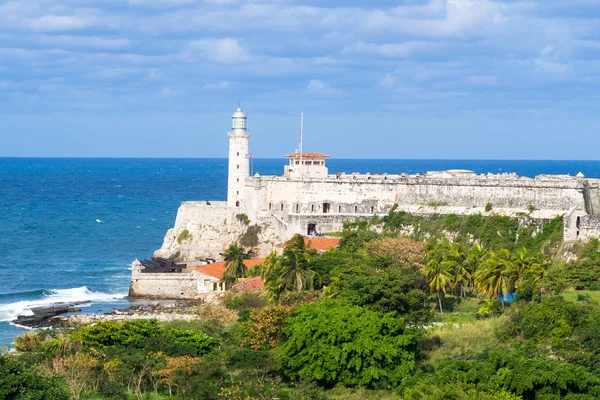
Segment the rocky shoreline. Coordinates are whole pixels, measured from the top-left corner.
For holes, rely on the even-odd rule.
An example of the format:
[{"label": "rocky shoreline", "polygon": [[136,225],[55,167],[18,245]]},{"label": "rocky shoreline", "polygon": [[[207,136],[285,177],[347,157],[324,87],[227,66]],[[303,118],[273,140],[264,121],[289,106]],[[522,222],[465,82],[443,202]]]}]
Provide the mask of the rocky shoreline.
[{"label": "rocky shoreline", "polygon": [[197,311],[201,301],[180,301],[149,301],[143,304],[133,305],[101,314],[84,314],[64,315],[81,311],[78,305],[86,304],[91,302],[56,303],[49,306],[32,308],[33,315],[21,315],[12,321],[14,324],[28,328],[35,329],[58,328],[82,324],[89,324],[98,321],[119,321],[141,319],[155,319],[163,321],[183,320],[188,321],[201,319]]}]

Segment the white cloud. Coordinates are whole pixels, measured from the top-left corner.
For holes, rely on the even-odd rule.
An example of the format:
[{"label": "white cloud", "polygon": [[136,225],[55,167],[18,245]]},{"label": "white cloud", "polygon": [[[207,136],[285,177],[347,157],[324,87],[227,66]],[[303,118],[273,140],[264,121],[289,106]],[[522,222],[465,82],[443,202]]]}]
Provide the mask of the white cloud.
[{"label": "white cloud", "polygon": [[440,48],[443,44],[434,42],[412,41],[401,43],[391,43],[379,44],[359,42],[355,44],[349,45],[342,49],[342,54],[366,54],[392,58],[403,58],[408,57],[417,53],[430,52]]},{"label": "white cloud", "polygon": [[207,90],[222,90],[227,89],[231,86],[231,82],[227,81],[220,81],[222,82],[211,83],[207,84],[202,87],[202,89]]},{"label": "white cloud", "polygon": [[231,65],[248,63],[255,59],[246,49],[239,45],[237,39],[225,38],[224,39],[212,40],[204,40],[194,41],[189,44],[189,49],[192,53],[200,52],[205,59],[215,63]]},{"label": "white cloud", "polygon": [[80,30],[92,26],[92,20],[75,16],[66,16],[47,15],[37,18],[26,19],[24,24],[34,31],[41,32],[53,32],[75,30]]},{"label": "white cloud", "polygon": [[321,91],[326,88],[325,87],[324,83],[320,80],[318,80],[312,79],[314,80],[310,80],[307,86],[307,89],[310,91]]},{"label": "white cloud", "polygon": [[106,50],[110,50],[123,49],[128,47],[132,44],[130,40],[121,38],[110,38],[81,36],[58,35],[40,35],[32,37],[37,44],[63,47],[82,48],[86,48]]}]

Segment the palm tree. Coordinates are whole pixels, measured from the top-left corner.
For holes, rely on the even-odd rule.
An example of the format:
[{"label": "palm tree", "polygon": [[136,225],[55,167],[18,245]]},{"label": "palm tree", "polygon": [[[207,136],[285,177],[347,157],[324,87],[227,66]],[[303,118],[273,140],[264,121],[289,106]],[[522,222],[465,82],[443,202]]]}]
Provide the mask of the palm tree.
[{"label": "palm tree", "polygon": [[423,271],[428,280],[431,294],[436,293],[440,310],[440,313],[443,313],[442,302],[441,303],[442,294],[445,295],[447,290],[452,284],[452,280],[451,273],[448,267],[448,264],[434,259],[427,263]]},{"label": "palm tree", "polygon": [[230,283],[240,278],[245,278],[248,269],[243,260],[249,259],[250,257],[244,250],[243,248],[236,243],[232,243],[222,255],[224,256],[226,270],[223,276],[225,281]]},{"label": "palm tree", "polygon": [[474,283],[478,292],[491,298],[495,298],[508,294],[513,288],[514,280],[510,272],[510,254],[506,248],[497,253],[491,251],[483,264],[476,272]]},{"label": "palm tree", "polygon": [[473,284],[473,278],[476,272],[484,262],[487,256],[486,252],[481,245],[477,243],[471,246],[464,262],[465,268],[471,277],[469,284],[470,290],[472,291],[474,287]]},{"label": "palm tree", "polygon": [[313,259],[316,255],[316,250],[310,248],[310,241],[307,242],[302,234],[295,234],[290,240],[285,243],[285,248],[291,250],[295,252],[303,253]]},{"label": "palm tree", "polygon": [[279,278],[281,291],[295,289],[300,292],[306,288],[313,290],[314,286],[314,281],[315,273],[312,269],[313,259],[310,252],[304,252],[292,247],[287,247],[284,252],[280,260],[281,274]]},{"label": "palm tree", "polygon": [[527,269],[525,270],[522,278],[523,284],[532,286],[534,292],[537,288],[539,295],[542,295],[544,289],[540,286],[544,279],[551,264],[551,262],[541,251],[535,255],[535,262],[531,263]]}]

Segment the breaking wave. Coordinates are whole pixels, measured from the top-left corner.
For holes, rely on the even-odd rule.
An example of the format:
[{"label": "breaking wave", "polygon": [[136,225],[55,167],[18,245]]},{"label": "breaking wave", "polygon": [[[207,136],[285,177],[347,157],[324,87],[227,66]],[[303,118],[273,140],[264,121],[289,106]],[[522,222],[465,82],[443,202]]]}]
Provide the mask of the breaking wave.
[{"label": "breaking wave", "polygon": [[[92,290],[85,286],[77,288],[65,289],[50,289],[41,291],[41,299],[23,300],[5,304],[0,304],[0,322],[12,321],[19,315],[33,315],[31,308],[50,305],[55,303],[66,302],[91,301],[92,302],[108,302],[124,298],[127,294],[114,294],[98,292]],[[90,303],[78,306],[83,307],[90,305]]]}]

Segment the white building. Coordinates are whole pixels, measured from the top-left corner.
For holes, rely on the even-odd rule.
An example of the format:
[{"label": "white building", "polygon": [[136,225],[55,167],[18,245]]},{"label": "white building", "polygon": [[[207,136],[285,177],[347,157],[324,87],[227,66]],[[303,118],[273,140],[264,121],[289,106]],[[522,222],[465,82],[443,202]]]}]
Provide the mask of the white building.
[{"label": "white building", "polygon": [[229,133],[229,161],[228,184],[228,194],[227,203],[229,207],[238,208],[242,206],[242,200],[244,197],[244,190],[246,181],[250,174],[250,158],[252,157],[249,151],[249,141],[250,135],[247,131],[247,119],[241,108],[238,108],[232,117],[232,129]]},{"label": "white building", "polygon": [[[374,215],[386,215],[395,204],[404,212],[423,215],[440,214],[472,215],[480,213],[485,214],[488,203],[493,204],[493,214],[513,216],[522,220],[526,217],[534,225],[558,216],[564,216],[564,240],[586,239],[593,236],[600,236],[600,181],[579,176],[539,176],[534,179],[513,174],[477,174],[466,170],[431,171],[423,175],[393,174],[329,174],[326,164],[327,154],[305,152],[289,154],[281,176],[250,176],[249,138],[246,115],[239,108],[232,116],[232,129],[229,133],[229,166],[227,202],[220,202],[209,199],[183,203],[179,209],[174,228],[167,233],[163,246],[154,255],[187,262],[206,257],[215,257],[228,245],[239,240],[253,224],[260,227],[260,247],[254,250],[264,255],[297,233],[340,231],[345,221],[370,218]],[[189,238],[179,243],[177,239],[184,230],[189,231]],[[240,214],[244,214],[251,220],[249,225],[241,222]]]}]

